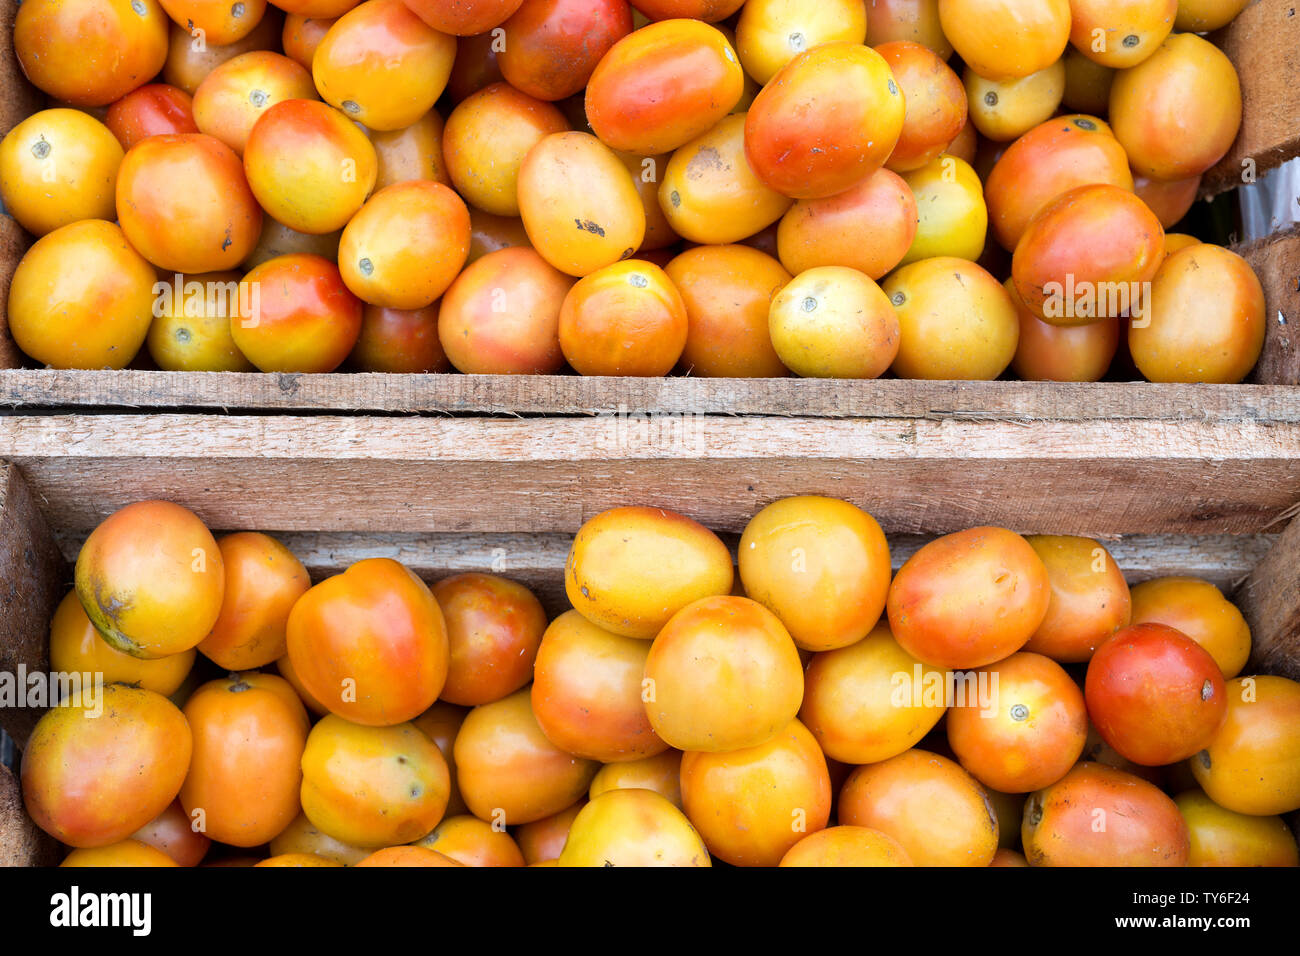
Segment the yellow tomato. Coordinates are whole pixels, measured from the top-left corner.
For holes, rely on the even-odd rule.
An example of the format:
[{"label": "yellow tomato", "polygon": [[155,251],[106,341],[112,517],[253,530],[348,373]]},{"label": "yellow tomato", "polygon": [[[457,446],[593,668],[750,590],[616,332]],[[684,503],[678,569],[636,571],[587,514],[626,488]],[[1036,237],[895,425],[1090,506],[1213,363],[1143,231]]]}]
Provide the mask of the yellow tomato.
[{"label": "yellow tomato", "polygon": [[915,197],[918,216],[918,223],[911,245],[901,261],[903,265],[938,256],[949,256],[976,261],[984,251],[988,222],[988,212],[980,179],[969,163],[949,154],[943,154],[922,168],[904,173],[903,178]]}]

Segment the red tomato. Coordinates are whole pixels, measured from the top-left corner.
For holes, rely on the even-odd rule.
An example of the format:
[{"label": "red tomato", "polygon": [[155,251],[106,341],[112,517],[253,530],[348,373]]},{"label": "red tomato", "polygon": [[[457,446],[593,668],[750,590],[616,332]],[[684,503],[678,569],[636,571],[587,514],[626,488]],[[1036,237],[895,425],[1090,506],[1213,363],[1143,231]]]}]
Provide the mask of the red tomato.
[{"label": "red tomato", "polygon": [[626,0],[524,0],[519,9],[505,24],[498,60],[501,72],[513,87],[535,98],[554,101],[573,95],[584,88],[600,60],[617,41],[633,31],[631,10]]},{"label": "red tomato", "polygon": [[105,123],[117,138],[124,150],[129,149],[138,141],[149,136],[199,132],[193,116],[191,96],[184,91],[164,83],[151,83],[134,90],[112,104],[108,109]]}]

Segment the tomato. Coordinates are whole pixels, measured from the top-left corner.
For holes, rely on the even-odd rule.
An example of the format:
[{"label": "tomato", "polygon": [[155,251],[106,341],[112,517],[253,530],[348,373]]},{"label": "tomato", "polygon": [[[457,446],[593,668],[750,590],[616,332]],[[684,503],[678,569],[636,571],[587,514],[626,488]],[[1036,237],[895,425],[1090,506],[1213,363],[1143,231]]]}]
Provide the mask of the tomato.
[{"label": "tomato", "polygon": [[446,89],[446,93],[452,103],[458,103],[479,90],[504,79],[499,66],[499,54],[503,47],[504,33],[499,31],[458,38],[456,55]]},{"label": "tomato", "polygon": [[569,275],[584,276],[628,257],[641,245],[645,232],[645,214],[632,177],[617,155],[593,136],[578,131],[549,134],[530,150],[519,169],[518,188],[520,212],[528,237],[538,253],[552,265]]},{"label": "tomato", "polygon": [[1025,539],[1009,530],[993,527],[979,527],[940,537],[923,546],[901,567],[889,589],[888,615],[893,635],[904,649],[925,663],[952,669],[971,669],[1002,660],[1023,647],[1044,620],[1051,598],[1049,575],[1041,559]]},{"label": "tomato", "polygon": [[1188,246],[1200,244],[1201,240],[1186,234],[1166,232],[1165,240],[1165,258],[1177,251]]},{"label": "tomato", "polygon": [[439,339],[452,365],[463,372],[482,374],[545,373],[558,371],[563,365],[559,336],[559,320],[562,303],[574,280],[550,265],[531,248],[503,248],[480,258],[461,273],[443,298],[438,323]]},{"label": "tomato", "polygon": [[1071,6],[1068,0],[939,0],[939,16],[943,31],[965,63],[979,75],[991,80],[1002,80],[1028,76],[1045,68],[1060,59],[1068,44],[1071,24]]},{"label": "tomato", "polygon": [[238,348],[259,370],[266,372],[331,372],[344,361],[355,344],[360,331],[362,306],[345,285],[335,264],[318,255],[292,254],[275,257],[248,272],[240,284],[240,310],[231,323],[231,333]]},{"label": "tomato", "polygon": [[206,854],[212,842],[210,838],[195,828],[195,823],[186,812],[178,800],[174,800],[153,820],[143,826],[132,835],[132,839],[164,852],[179,866],[188,867],[197,866]]},{"label": "tomato", "polygon": [[439,700],[426,712],[413,720],[412,724],[428,736],[438,747],[448,766],[450,781],[450,794],[446,811],[447,817],[465,814],[468,810],[459,791],[453,749],[455,739],[470,709]]},{"label": "tomato", "polygon": [[1030,865],[1022,854],[1012,850],[1000,848],[988,866],[993,867],[1026,867]]},{"label": "tomato", "polygon": [[855,269],[878,281],[901,261],[913,241],[918,223],[917,204],[911,190],[901,177],[889,169],[882,168],[854,187],[831,198],[798,200],[782,218],[776,235],[781,263],[794,275],[819,266],[841,266]]},{"label": "tomato", "polygon": [[566,361],[582,375],[663,376],[671,371],[683,353],[687,336],[688,319],[685,304],[673,283],[660,267],[644,260],[632,259],[606,266],[578,280],[565,295],[559,314],[559,345]]},{"label": "tomato", "polygon": [[531,707],[531,689],[526,687],[498,701],[476,707],[466,718],[455,740],[454,755],[460,790],[470,811],[480,819],[503,825],[518,825],[538,821],[570,806],[585,793],[599,766],[595,761],[579,758],[556,747],[544,734]]},{"label": "tomato", "polygon": [[1207,747],[1188,761],[1196,781],[1214,802],[1228,811],[1258,816],[1287,813],[1300,808],[1300,683],[1278,676],[1261,675],[1234,679],[1227,684],[1227,717]]},{"label": "tomato", "polygon": [[883,282],[882,288],[898,312],[901,333],[898,353],[892,368],[899,377],[960,380],[994,380],[1005,370],[1014,356],[1018,340],[1019,321],[1013,299],[997,281],[977,264],[960,258],[938,257],[919,260],[897,270]]},{"label": "tomato", "polygon": [[359,0],[284,0],[276,5],[289,14],[315,18],[338,18],[358,5]]},{"label": "tomato", "polygon": [[[192,33],[184,27],[173,22],[168,29],[167,62],[163,65],[162,80],[192,97],[206,76],[223,63],[240,55],[255,50],[278,50],[283,19],[277,7],[267,7],[266,12],[247,36],[240,40],[220,46],[207,42],[207,38]],[[191,130],[177,130],[177,132],[194,132]]]},{"label": "tomato", "polygon": [[60,227],[84,219],[115,220],[114,189],[123,154],[121,145],[105,125],[81,110],[55,109],[40,111],[18,123],[0,140],[0,196],[7,211],[23,228],[39,237]]},{"label": "tomato", "polygon": [[108,846],[86,849],[74,849],[59,866],[63,867],[174,867],[179,865],[164,852],[138,840],[128,839]]},{"label": "tomato", "polygon": [[761,85],[765,84],[787,63],[798,54],[821,44],[839,41],[863,45],[867,37],[867,10],[864,4],[855,0],[826,0],[810,3],[805,0],[750,0],[742,9],[736,27],[736,49],[747,74]]},{"label": "tomato", "polygon": [[1248,0],[1178,0],[1175,26],[1178,31],[1201,33],[1219,29],[1232,21],[1248,4]]},{"label": "tomato", "polygon": [[247,0],[233,4],[222,0],[160,0],[161,5],[173,22],[189,30],[197,36],[204,36],[205,42],[217,45],[227,45],[243,39],[259,24],[266,12],[267,5],[266,0]]},{"label": "tomato", "polygon": [[162,68],[167,55],[167,16],[156,0],[28,0],[19,5],[13,21],[13,50],[27,80],[54,99],[82,107],[103,106],[113,102],[152,79]]},{"label": "tomato", "polygon": [[194,119],[200,130],[219,139],[241,156],[251,128],[268,107],[288,99],[316,99],[316,91],[309,72],[289,57],[268,51],[252,51],[240,55],[217,66],[204,78],[195,92],[193,104]]},{"label": "tomato", "polygon": [[370,849],[350,845],[320,831],[305,814],[299,813],[292,822],[270,841],[269,848],[273,856],[292,855],[312,855],[335,861],[345,865],[355,864],[369,855]]},{"label": "tomato", "polygon": [[449,371],[451,367],[438,338],[439,309],[436,303],[420,310],[400,310],[366,304],[363,308],[361,330],[349,358],[350,364],[360,371],[416,374]]},{"label": "tomato", "polygon": [[406,0],[407,6],[432,28],[441,32],[465,37],[486,33],[504,22],[521,7],[522,0],[459,0],[449,3],[438,0]]},{"label": "tomato", "polygon": [[1065,90],[1065,68],[1063,59],[1027,76],[996,81],[983,78],[968,67],[964,72],[963,81],[972,122],[982,135],[996,141],[1011,141],[1052,117],[1060,103]]},{"label": "tomato", "polygon": [[649,640],[654,638],[674,614],[700,598],[730,594],[735,574],[729,549],[717,536],[693,520],[670,511],[645,507],[621,507],[602,512],[585,522],[575,536],[565,567],[565,591],[572,606],[591,622],[617,634]]},{"label": "tomato", "polygon": [[1033,216],[1016,247],[1012,261],[1012,276],[1020,301],[1036,315],[1053,324],[1076,325],[1138,312],[1143,306],[1147,288],[1164,258],[1163,230],[1157,217],[1134,193],[1108,183],[1076,187],[1050,201]]},{"label": "tomato", "polygon": [[591,800],[574,819],[558,865],[565,867],[611,866],[711,866],[711,859],[703,840],[684,814],[660,795],[649,790],[620,789],[607,792]]},{"label": "tomato", "polygon": [[656,21],[677,18],[691,18],[713,23],[727,19],[741,7],[745,0],[633,0],[632,5],[637,11],[649,20]]},{"label": "tomato", "polygon": [[354,865],[361,867],[439,867],[464,865],[438,852],[419,846],[395,846],[379,849]]},{"label": "tomato", "polygon": [[889,300],[874,280],[856,270],[840,266],[822,266],[801,272],[773,298],[768,319],[772,343],[782,362],[796,374],[807,377],[852,378],[877,378],[889,369],[898,352],[900,336],[899,319]]},{"label": "tomato", "polygon": [[330,233],[343,227],[357,212],[373,188],[377,175],[376,151],[363,132],[336,109],[314,100],[284,100],[266,109],[250,131],[244,150],[244,165],[249,186],[266,213],[296,231],[317,234]]},{"label": "tomato", "polygon": [[448,82],[457,47],[453,37],[429,28],[402,0],[368,0],[341,16],[322,39],[312,60],[312,74],[321,97],[349,119],[376,130],[398,130],[411,125],[431,110]]},{"label": "tomato", "polygon": [[645,758],[664,751],[668,746],[654,734],[643,703],[642,679],[651,644],[639,639],[615,634],[589,622],[574,610],[562,614],[546,630],[537,655],[531,698],[533,712],[542,731],[553,744],[574,755],[607,763]]},{"label": "tomato", "polygon": [[124,368],[135,358],[149,330],[155,298],[156,270],[132,248],[117,225],[101,220],[86,220],[64,226],[37,240],[20,260],[13,274],[7,304],[9,330],[17,346],[38,362],[56,368]]},{"label": "tomato", "polygon": [[125,151],[141,139],[156,135],[200,132],[193,117],[191,96],[186,91],[164,83],[151,83],[137,88],[109,106],[104,122]]},{"label": "tomato", "polygon": [[1188,866],[1258,866],[1291,867],[1300,866],[1300,852],[1291,831],[1280,817],[1246,815],[1223,809],[1198,790],[1189,790],[1176,796],[1175,801],[1188,827],[1190,842]]},{"label": "tomato", "polygon": [[513,87],[537,99],[557,101],[577,93],[586,86],[598,63],[615,43],[633,31],[632,12],[626,0],[524,0],[518,11],[505,22],[497,59],[502,75]]},{"label": "tomato", "polygon": [[1172,789],[1166,785],[1169,775],[1166,771],[1180,768],[1186,770],[1185,786],[1193,786],[1195,781],[1186,765],[1175,765],[1171,768],[1147,766],[1135,763],[1122,755],[1107,743],[1095,726],[1090,721],[1088,737],[1082,756],[1082,760],[1104,765],[1142,779],[1168,792]]},{"label": "tomato", "polygon": [[568,808],[541,820],[521,826],[516,832],[515,837],[525,864],[530,865],[558,859],[568,835],[571,824],[588,800],[581,798]]},{"label": "tomato", "polygon": [[254,367],[237,348],[231,333],[231,316],[237,312],[240,273],[233,271],[186,276],[176,274],[154,304],[155,317],[149,328],[146,342],[151,357],[160,369],[174,371],[252,371]]},{"label": "tomato", "polygon": [[921,663],[898,645],[884,622],[855,644],[814,654],[805,672],[805,690],[800,717],[828,757],[850,764],[877,763],[910,749],[935,727],[947,710],[943,672]]},{"label": "tomato", "polygon": [[313,18],[291,13],[285,16],[281,37],[281,42],[284,54],[310,72],[312,68],[315,51],[336,19],[326,18]]},{"label": "tomato", "polygon": [[1031,866],[1186,866],[1189,849],[1188,829],[1174,802],[1154,785],[1130,774],[1097,763],[1085,762],[1076,765],[1064,778],[1049,787],[1032,794],[1026,804],[1022,832],[1025,855]]},{"label": "tomato", "polygon": [[803,673],[797,649],[782,623],[762,605],[745,597],[723,596],[700,599],[682,609],[668,621],[653,642],[644,672],[643,698],[650,721],[658,735],[676,749],[721,752],[759,746],[772,738],[797,715],[803,692]]},{"label": "tomato", "polygon": [[427,710],[441,693],[448,670],[449,653],[446,625],[437,603],[427,586],[404,566],[388,558],[364,559],[309,589],[293,606],[287,620],[287,648],[294,669],[307,689],[336,715],[367,726],[387,726],[412,719]]},{"label": "tomato", "polygon": [[411,181],[388,186],[374,194],[345,226],[339,245],[339,270],[346,285],[357,297],[373,305],[403,309],[425,308],[441,296],[458,276],[468,253],[470,229],[469,213],[463,201],[452,189],[437,182]]},{"label": "tomato", "polygon": [[310,587],[308,572],[288,548],[272,537],[257,532],[242,532],[224,536],[217,541],[223,560],[225,575],[224,596],[220,614],[210,633],[198,644],[198,650],[222,668],[229,671],[249,670],[270,664],[286,654],[286,627],[289,614],[294,604]]},{"label": "tomato", "polygon": [[940,755],[914,748],[887,760],[856,768],[844,785],[838,801],[839,823],[876,829],[897,841],[916,866],[987,866],[998,847],[998,823],[983,787],[958,764]]},{"label": "tomato", "polygon": [[669,220],[659,202],[661,170],[665,170],[672,154],[644,156],[621,152],[616,154],[630,174],[640,199],[646,220],[645,234],[638,251],[646,253],[664,249],[677,243],[680,237],[673,229]]},{"label": "tomato", "polygon": [[918,213],[911,242],[899,263],[903,265],[937,257],[953,257],[976,261],[984,251],[988,222],[988,212],[979,178],[971,166],[955,156],[943,154],[921,167],[903,174],[903,180],[913,196]]},{"label": "tomato", "polygon": [[486,867],[521,867],[525,865],[523,856],[515,840],[505,829],[468,815],[453,816],[449,815],[430,833],[417,842],[417,846],[437,852],[465,866]]},{"label": "tomato", "polygon": [[588,796],[593,800],[604,792],[617,789],[643,789],[655,791],[680,809],[682,802],[680,778],[681,751],[668,749],[656,755],[635,760],[605,764],[591,781]]},{"label": "tomato", "polygon": [[961,131],[967,119],[966,94],[958,77],[937,54],[921,44],[908,41],[894,41],[878,45],[874,48],[888,63],[895,80],[903,92],[906,108],[902,130],[897,143],[886,164],[891,171],[902,172],[920,168],[944,152]]},{"label": "tomato", "polygon": [[344,865],[340,862],[324,857],[312,854],[284,854],[286,855],[273,856],[253,864],[254,867],[290,867],[294,868],[311,867],[339,867]]},{"label": "tomato", "polygon": [[810,834],[802,838],[782,858],[779,867],[858,867],[913,866],[906,851],[898,841],[877,830],[854,826],[834,826]]},{"label": "tomato", "polygon": [[1236,677],[1246,665],[1251,649],[1251,630],[1240,610],[1211,582],[1191,577],[1164,577],[1146,580],[1132,588],[1132,623],[1159,623],[1175,628],[1200,645],[1213,657],[1223,676],[1228,679]]},{"label": "tomato", "polygon": [[1203,382],[1234,383],[1242,381],[1255,365],[1262,351],[1265,333],[1265,304],[1261,285],[1249,263],[1236,253],[1218,246],[1204,243],[1184,248],[1166,258],[1152,280],[1147,314],[1130,325],[1128,340],[1134,362],[1144,377],[1155,382]]},{"label": "tomato", "polygon": [[1063,381],[1092,382],[1101,380],[1109,369],[1117,351],[1120,333],[1118,318],[1104,319],[1084,325],[1066,326],[1054,325],[1039,318],[1021,302],[1012,279],[1008,278],[1003,286],[1015,304],[1020,324],[1018,345],[1010,367],[1018,377],[1027,381]]},{"label": "tomato", "polygon": [[904,96],[883,56],[868,47],[839,41],[822,45],[800,54],[783,67],[759,93],[746,117],[744,150],[755,175],[773,189],[797,199],[829,197],[859,184],[884,163],[895,147],[904,126]]},{"label": "tomato", "polygon": [[1110,121],[1117,139],[1123,145],[1135,173],[1166,181],[1193,176],[1205,172],[1227,153],[1240,127],[1242,102],[1239,80],[1231,61],[1215,45],[1193,34],[1176,34],[1165,39],[1157,51],[1138,65],[1116,74],[1109,100]]},{"label": "tomato", "polygon": [[1149,0],[1071,0],[1072,23],[1070,33],[1070,41],[1074,48],[1097,63],[1114,69],[1125,69],[1141,63],[1153,54],[1173,29],[1175,15],[1179,7],[1179,0],[1160,0],[1154,3]]},{"label": "tomato", "polygon": [[157,817],[172,803],[180,789],[190,764],[192,737],[183,714],[166,698],[153,692],[123,684],[104,684],[91,691],[83,688],[79,701],[65,699],[45,713],[37,723],[23,751],[21,773],[24,806],[35,823],[62,843],[75,847],[103,847],[125,839]]},{"label": "tomato", "polygon": [[529,239],[521,219],[495,216],[470,207],[471,227],[470,249],[465,266],[470,265],[490,253],[505,248],[530,247]]},{"label": "tomato", "polygon": [[1134,189],[1137,194],[1157,216],[1164,228],[1170,229],[1187,214],[1198,195],[1202,177],[1199,174],[1170,182],[1159,181],[1140,176],[1134,177]]},{"label": "tomato", "polygon": [[394,131],[370,131],[370,139],[376,154],[377,164],[376,191],[397,183],[415,180],[427,180],[450,186],[451,180],[446,168],[443,155],[444,123],[436,110],[431,110],[407,128]]},{"label": "tomato", "polygon": [[291,660],[287,654],[276,661],[276,668],[279,672],[292,686],[301,700],[311,713],[318,716],[325,716],[331,711],[306,689],[297,673],[293,669]]},{"label": "tomato", "polygon": [[1007,251],[1014,251],[1031,218],[1047,203],[1075,187],[1097,183],[1107,183],[1131,192],[1134,182],[1125,152],[1104,122],[1094,117],[1075,115],[1049,120],[1026,133],[1010,146],[989,172],[985,191],[990,219],[995,237]]},{"label": "tomato", "polygon": [[300,232],[264,215],[262,229],[257,244],[244,260],[243,267],[248,271],[279,256],[298,253],[310,254],[336,261],[341,230],[318,235]]},{"label": "tomato", "polygon": [[923,44],[945,61],[952,57],[953,48],[943,31],[940,21],[938,0],[874,0],[866,5],[868,22],[867,37],[872,45],[878,46],[884,43],[903,40]]},{"label": "tomato", "polygon": [[1051,595],[1046,616],[1023,649],[1063,663],[1086,662],[1098,647],[1120,629],[1129,626],[1131,619],[1130,591],[1122,572],[1108,551],[1098,541],[1078,536],[1032,535],[1025,538],[1046,567]]},{"label": "tomato", "polygon": [[141,501],[124,507],[102,521],[83,543],[76,562],[76,590],[79,600],[100,634],[116,649],[144,659],[155,659],[191,649],[209,632],[221,609],[224,587],[223,560],[217,544],[200,519],[189,510],[166,501]]},{"label": "tomato", "polygon": [[1091,60],[1072,46],[1067,49],[1063,59],[1066,73],[1065,86],[1062,102],[1066,109],[1073,112],[1098,116],[1105,114],[1108,108],[1109,92],[1116,71]]},{"label": "tomato", "polygon": [[307,713],[290,685],[278,676],[249,672],[205,683],[191,696],[183,711],[194,738],[191,766],[179,796],[188,815],[202,816],[206,835],[220,842],[241,847],[260,846],[282,831],[300,813],[299,794],[302,781],[301,761],[309,727]]},{"label": "tomato", "polygon": [[412,842],[429,833],[443,817],[448,798],[449,779],[446,763],[436,745],[408,722],[382,727],[358,725],[332,714],[321,719],[310,731],[302,757],[301,806],[309,821],[323,833],[353,847],[376,848]]}]

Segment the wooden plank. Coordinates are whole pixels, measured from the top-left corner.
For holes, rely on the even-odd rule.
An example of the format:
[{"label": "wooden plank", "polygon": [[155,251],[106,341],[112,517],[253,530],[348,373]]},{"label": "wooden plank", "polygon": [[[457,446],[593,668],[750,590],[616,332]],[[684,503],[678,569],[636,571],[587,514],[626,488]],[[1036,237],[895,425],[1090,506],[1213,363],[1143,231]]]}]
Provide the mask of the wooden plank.
[{"label": "wooden plank", "polygon": [[[45,672],[49,670],[48,647],[49,623],[55,608],[71,582],[70,570],[27,484],[17,468],[0,460],[0,672],[11,674]],[[22,749],[42,711],[36,709],[0,707],[0,724]]]},{"label": "wooden plank", "polygon": [[1253,640],[1251,669],[1278,674],[1300,680],[1300,521],[1293,520],[1235,594],[1235,600],[1251,627]]},{"label": "wooden plank", "polygon": [[1300,83],[1300,20],[1294,0],[1259,0],[1240,13],[1231,24],[1210,37],[1232,60],[1242,85],[1243,117],[1240,132],[1225,157],[1203,176],[1202,193],[1211,196],[1243,184],[1243,162],[1252,161],[1257,176],[1300,154],[1300,97],[1295,96]]},{"label": "wooden plank", "polygon": [[1109,419],[1300,422],[1300,391],[1281,387],[1133,383],[943,382],[888,380],[860,381],[774,379],[608,378],[565,375],[492,376],[336,373],[309,375],[245,373],[185,373],[144,370],[59,371],[44,369],[0,369],[0,404],[37,409],[108,408],[171,411],[182,409],[520,415],[583,414],[608,416],[627,430],[648,429],[647,415],[758,415],[845,418],[862,417],[889,418],[1053,419],[1067,421],[1103,418]]},{"label": "wooden plank", "polygon": [[518,419],[140,415],[0,416],[0,456],[20,464],[52,522],[62,528],[89,528],[122,505],[146,497],[165,497],[193,507],[212,527],[305,531],[574,532],[587,517],[615,505],[637,503],[679,510],[720,532],[741,530],[749,517],[772,500],[799,493],[827,494],[855,501],[895,533],[944,533],[987,521],[1024,531],[1106,534],[1153,533],[1258,533],[1300,498],[1300,424],[1120,421],[1014,423],[952,420],[696,419],[685,432],[622,432],[608,420],[585,418]]},{"label": "wooden plank", "polygon": [[57,864],[62,852],[56,841],[38,828],[25,811],[18,777],[6,767],[0,765],[0,867],[33,866],[51,866]]},{"label": "wooden plank", "polygon": [[[20,260],[32,241],[30,236],[7,214],[0,213],[0,303],[7,303],[9,289],[13,274]],[[20,367],[24,361],[24,357],[13,340],[9,332],[7,308],[0,311],[0,369],[11,369]],[[0,94],[0,102],[4,101]]]},{"label": "wooden plank", "polygon": [[0,137],[4,137],[15,124],[43,107],[45,97],[27,81],[17,60],[13,47],[14,23],[19,3],[14,0],[0,0]]},{"label": "wooden plank", "polygon": [[1265,293],[1266,338],[1263,352],[1250,381],[1273,386],[1294,386],[1300,383],[1300,228],[1294,227],[1237,249],[1250,263],[1260,280]]}]

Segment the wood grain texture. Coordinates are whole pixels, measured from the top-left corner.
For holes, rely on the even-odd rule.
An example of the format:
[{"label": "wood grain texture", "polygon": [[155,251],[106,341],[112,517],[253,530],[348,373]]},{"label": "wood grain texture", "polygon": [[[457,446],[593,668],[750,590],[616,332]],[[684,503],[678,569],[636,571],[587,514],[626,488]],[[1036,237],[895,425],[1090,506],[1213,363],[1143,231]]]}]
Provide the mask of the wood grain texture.
[{"label": "wood grain texture", "polygon": [[[26,482],[15,466],[0,460],[0,672],[16,674],[21,666],[28,673],[48,671],[48,627],[54,610],[71,582],[70,570]],[[21,750],[42,711],[28,708],[0,708],[0,723]]]},{"label": "wood grain texture", "polygon": [[43,107],[45,97],[27,81],[18,62],[13,48],[14,22],[18,8],[18,0],[0,0],[0,137],[4,137],[15,124]]},{"label": "wood grain texture", "polygon": [[1293,520],[1234,595],[1235,599],[1251,627],[1253,642],[1251,664],[1252,670],[1281,674],[1300,681],[1300,521]]},{"label": "wood grain texture", "polygon": [[1266,338],[1262,355],[1251,376],[1251,381],[1276,386],[1294,386],[1300,384],[1300,228],[1294,227],[1261,240],[1235,249],[1249,261],[1259,278],[1265,293]]},{"label": "wood grain texture", "polygon": [[[30,236],[22,229],[12,217],[0,212],[0,303],[7,304],[9,290],[14,272],[20,260],[32,241]],[[9,332],[7,309],[0,311],[0,369],[15,369],[21,367],[25,360]]]},{"label": "wood grain texture", "polygon": [[56,841],[39,829],[27,814],[23,805],[20,782],[17,776],[7,768],[0,764],[0,867],[35,866],[51,866],[58,862],[61,852]]},{"label": "wood grain texture", "polygon": [[53,524],[61,528],[89,528],[115,509],[140,498],[165,497],[193,508],[214,528],[299,531],[574,532],[586,518],[615,505],[635,503],[680,510],[719,532],[738,531],[761,506],[791,494],[825,494],[855,501],[895,533],[943,533],[986,522],[1024,531],[1106,534],[1155,533],[1255,533],[1274,528],[1278,516],[1300,499],[1300,423],[1127,421],[1045,422],[700,418],[685,432],[621,432],[611,421],[589,418],[519,419],[136,415],[30,416],[0,416],[0,457],[19,463]]},{"label": "wood grain texture", "polygon": [[1209,37],[1232,59],[1242,87],[1242,124],[1236,140],[1223,159],[1203,175],[1201,190],[1209,197],[1242,185],[1243,160],[1253,160],[1258,175],[1300,154],[1300,101],[1295,92],[1300,83],[1300,20],[1294,0],[1258,0],[1240,13],[1231,24]]}]

